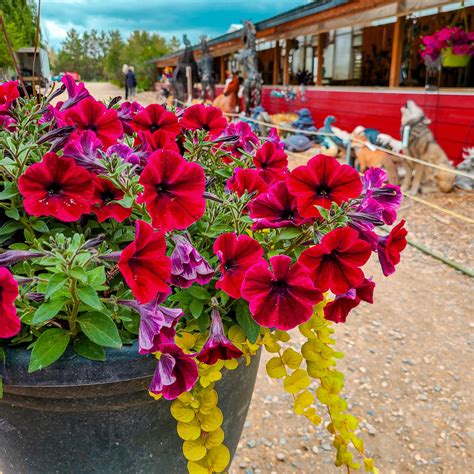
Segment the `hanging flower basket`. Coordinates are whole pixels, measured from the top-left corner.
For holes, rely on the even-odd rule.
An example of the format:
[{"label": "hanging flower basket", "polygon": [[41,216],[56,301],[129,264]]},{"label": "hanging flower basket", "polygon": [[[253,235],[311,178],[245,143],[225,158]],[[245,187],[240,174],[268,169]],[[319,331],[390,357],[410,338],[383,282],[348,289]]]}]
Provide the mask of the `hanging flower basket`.
[{"label": "hanging flower basket", "polygon": [[419,53],[426,63],[430,64],[434,62],[441,56],[442,67],[466,67],[469,63],[470,57],[474,55],[474,33],[468,32],[461,28],[457,27],[445,27],[431,35],[426,35],[421,38],[421,43]]},{"label": "hanging flower basket", "polygon": [[441,50],[442,66],[445,67],[452,67],[450,68],[459,67],[466,67],[469,63],[471,56],[468,54],[461,55],[453,53],[453,48],[449,47],[450,48],[444,48]]}]

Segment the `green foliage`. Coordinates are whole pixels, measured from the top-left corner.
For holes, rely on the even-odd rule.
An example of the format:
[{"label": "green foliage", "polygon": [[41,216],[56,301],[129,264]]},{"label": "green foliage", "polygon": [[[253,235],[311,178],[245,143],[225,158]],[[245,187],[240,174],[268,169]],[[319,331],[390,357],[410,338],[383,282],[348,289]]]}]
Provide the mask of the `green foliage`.
[{"label": "green foliage", "polygon": [[28,370],[30,373],[46,367],[50,365],[58,359],[59,359],[66,349],[70,340],[70,334],[62,329],[56,328],[51,328],[42,333],[33,346]]},{"label": "green foliage", "polygon": [[157,34],[144,31],[134,31],[125,41],[118,30],[112,30],[108,32],[93,30],[81,34],[74,29],[70,29],[58,53],[56,68],[57,72],[78,72],[83,80],[107,80],[119,85],[123,85],[122,65],[126,64],[134,66],[139,88],[149,89],[152,84],[154,65],[146,62],[149,60],[179,49],[179,41],[175,38],[168,40]]},{"label": "green foliage", "polygon": [[[14,50],[23,47],[30,47],[34,46],[36,26],[35,25],[35,8],[33,2],[26,0],[0,0],[0,13],[3,17],[4,23],[11,43]],[[6,72],[6,69],[12,69],[13,65],[7,47],[3,33],[0,33],[0,71]]]}]

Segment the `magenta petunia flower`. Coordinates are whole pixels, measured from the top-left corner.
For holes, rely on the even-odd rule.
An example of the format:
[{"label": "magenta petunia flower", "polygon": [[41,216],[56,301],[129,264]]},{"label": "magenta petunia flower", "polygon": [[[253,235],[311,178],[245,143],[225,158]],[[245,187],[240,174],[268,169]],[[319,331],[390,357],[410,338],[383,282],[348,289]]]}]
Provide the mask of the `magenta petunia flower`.
[{"label": "magenta petunia flower", "polygon": [[174,344],[169,343],[160,345],[160,353],[155,372],[149,388],[150,392],[157,395],[161,394],[166,399],[173,400],[183,393],[190,390],[196,383],[198,376],[198,371],[197,364],[193,356],[187,355],[179,347]]},{"label": "magenta petunia flower", "polygon": [[255,169],[243,169],[236,167],[233,176],[227,180],[226,185],[227,189],[236,193],[240,197],[246,192],[250,194],[254,193],[258,195],[268,190],[268,185]]},{"label": "magenta petunia flower", "polygon": [[375,283],[370,279],[365,278],[363,282],[356,287],[349,290],[345,294],[336,295],[334,300],[328,303],[324,308],[325,319],[338,323],[344,323],[350,311],[354,308],[359,305],[361,301],[365,301],[371,304],[373,303],[373,294],[375,286]]},{"label": "magenta petunia flower", "polygon": [[391,230],[388,236],[383,237],[379,237],[377,249],[379,259],[382,269],[384,275],[387,276],[395,272],[395,267],[400,261],[400,254],[405,248],[407,244],[406,236],[408,231],[404,227],[405,221],[402,220]]},{"label": "magenta petunia flower", "polygon": [[205,285],[211,280],[214,273],[214,269],[209,264],[190,243],[186,238],[180,235],[175,235],[173,238],[176,244],[175,248],[171,256],[171,283],[182,288],[188,288],[195,282],[200,285]]},{"label": "magenta petunia flower", "polygon": [[242,121],[230,123],[224,131],[222,135],[225,136],[236,136],[239,138],[235,141],[233,141],[231,146],[225,145],[224,148],[229,150],[234,156],[240,156],[242,150],[248,153],[252,153],[259,144],[259,140],[252,130],[249,124]]},{"label": "magenta petunia flower", "polygon": [[311,279],[309,270],[298,262],[292,265],[290,257],[283,255],[270,257],[270,269],[267,262],[261,262],[254,265],[246,272],[241,291],[243,298],[249,302],[250,311],[254,320],[261,326],[283,330],[289,330],[305,322],[311,317],[314,305],[323,300],[323,293],[315,287]]},{"label": "magenta petunia flower", "polygon": [[134,150],[127,145],[121,143],[112,146],[107,149],[107,155],[110,156],[115,153],[123,162],[132,164],[133,165],[140,165],[140,157],[136,154]]},{"label": "magenta petunia flower", "polygon": [[195,104],[185,109],[180,121],[181,126],[186,130],[203,130],[207,131],[210,138],[215,138],[221,135],[226,128],[228,123],[227,119],[223,116],[222,112],[219,108],[211,106],[206,106],[203,104]]},{"label": "magenta petunia flower", "polygon": [[241,295],[241,287],[246,272],[252,265],[263,260],[263,249],[257,241],[244,234],[238,236],[234,233],[226,233],[220,235],[214,243],[213,248],[214,252],[218,257],[220,264],[221,277],[215,287],[221,289],[226,293],[233,298],[238,299]]},{"label": "magenta petunia flower", "polygon": [[286,153],[274,143],[269,142],[265,142],[257,151],[253,159],[254,164],[263,180],[270,185],[279,181],[285,180],[288,174],[288,159]]},{"label": "magenta petunia flower", "polygon": [[18,295],[18,285],[13,276],[6,268],[0,268],[0,338],[10,338],[17,335],[21,328],[21,322],[18,316],[14,303]]},{"label": "magenta petunia flower", "polygon": [[209,337],[206,343],[197,356],[197,359],[201,362],[209,365],[213,365],[219,360],[229,360],[241,357],[243,353],[224,335],[224,328],[217,308],[213,308]]},{"label": "magenta petunia flower", "polygon": [[90,96],[90,94],[85,87],[84,83],[77,83],[71,75],[65,74],[61,79],[61,81],[65,86],[68,93],[68,99],[61,104],[58,104],[59,110],[64,111],[71,108],[82,100]]},{"label": "magenta petunia flower", "polygon": [[0,114],[4,113],[8,111],[12,102],[19,98],[18,81],[11,81],[5,82],[0,84]]},{"label": "magenta petunia flower", "polygon": [[131,122],[136,114],[144,110],[144,107],[136,101],[131,102],[127,101],[122,103],[117,111],[119,120],[121,121],[124,132],[127,135],[133,135],[134,131],[131,125]]},{"label": "magenta petunia flower", "polygon": [[175,137],[180,133],[181,128],[178,122],[178,119],[175,114],[169,111],[161,105],[157,104],[150,104],[146,108],[135,115],[130,123],[133,130],[137,132],[144,131],[151,134],[159,130],[163,130]]},{"label": "magenta petunia flower", "polygon": [[298,212],[296,199],[288,190],[286,182],[281,181],[274,184],[264,193],[251,200],[249,204],[249,215],[255,221],[252,226],[252,230],[256,230],[268,228],[278,228],[292,226],[299,226],[305,223],[312,222],[312,219],[307,219],[300,216]]}]

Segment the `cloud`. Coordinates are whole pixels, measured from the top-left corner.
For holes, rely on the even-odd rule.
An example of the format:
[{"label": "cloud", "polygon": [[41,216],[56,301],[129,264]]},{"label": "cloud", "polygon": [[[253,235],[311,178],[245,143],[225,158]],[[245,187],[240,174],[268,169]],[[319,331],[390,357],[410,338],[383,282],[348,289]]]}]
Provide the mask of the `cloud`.
[{"label": "cloud", "polygon": [[145,30],[158,33],[167,38],[174,36],[181,38],[185,32],[193,42],[197,42],[202,34],[212,37],[224,34],[232,23],[239,23],[245,20],[259,21],[303,4],[305,0],[153,0],[132,1],[128,0],[42,0],[42,22],[46,37],[54,47],[58,47],[63,39],[66,30],[73,27],[81,32],[92,29],[108,31],[114,29],[120,30],[123,36],[128,36],[133,30]]}]

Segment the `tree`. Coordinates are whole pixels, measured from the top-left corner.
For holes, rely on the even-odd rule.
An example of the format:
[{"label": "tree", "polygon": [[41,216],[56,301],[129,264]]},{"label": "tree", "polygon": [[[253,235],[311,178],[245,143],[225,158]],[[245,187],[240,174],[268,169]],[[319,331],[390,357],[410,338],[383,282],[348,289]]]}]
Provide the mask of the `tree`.
[{"label": "tree", "polygon": [[[36,10],[33,3],[27,0],[0,0],[0,11],[11,43],[14,50],[24,47],[29,47],[34,46],[36,26],[35,23]],[[13,64],[2,32],[0,35],[0,70],[5,76],[8,69],[12,69]]]},{"label": "tree", "polygon": [[77,71],[82,73],[84,64],[86,62],[84,45],[80,34],[73,28],[67,32],[66,38],[62,44],[62,48],[58,52],[57,68],[58,72],[63,71],[71,71],[69,72]]},{"label": "tree", "polygon": [[123,62],[122,55],[125,45],[123,38],[118,30],[113,30],[108,33],[107,42],[107,53],[104,60],[104,64],[105,78],[110,81],[118,85],[122,85],[123,80],[122,73],[122,68]]}]

